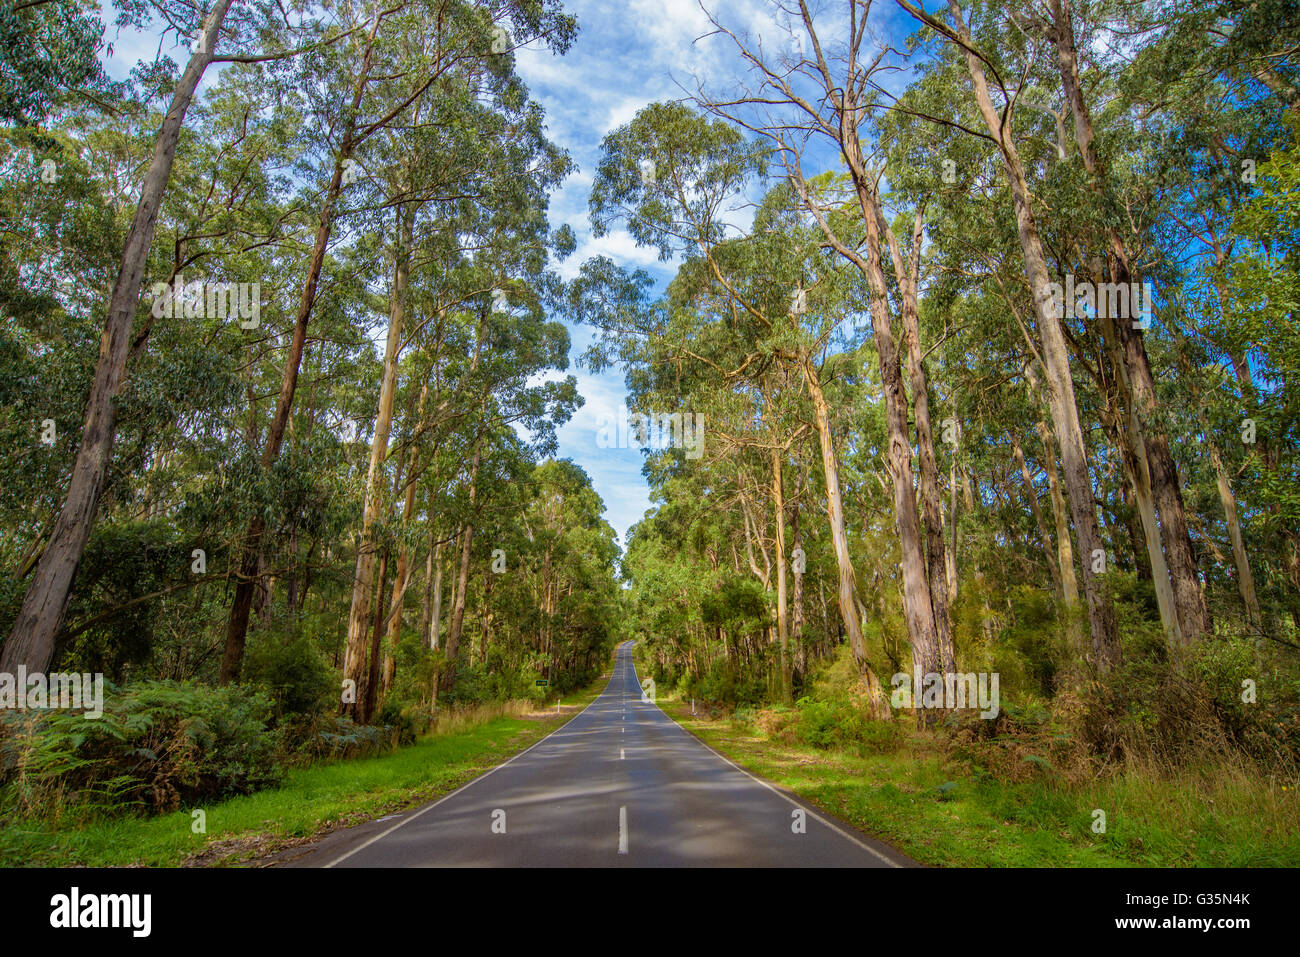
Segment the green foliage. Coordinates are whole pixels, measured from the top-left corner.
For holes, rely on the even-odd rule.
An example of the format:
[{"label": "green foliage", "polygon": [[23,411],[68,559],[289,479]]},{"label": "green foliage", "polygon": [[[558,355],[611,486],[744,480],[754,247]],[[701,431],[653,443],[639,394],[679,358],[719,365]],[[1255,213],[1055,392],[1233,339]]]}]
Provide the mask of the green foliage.
[{"label": "green foliage", "polygon": [[314,641],[304,635],[294,638],[282,638],[273,632],[260,632],[247,650],[242,678],[248,683],[265,689],[274,703],[274,716],[278,722],[289,716],[311,716],[336,703],[338,684],[334,670],[324,658]]},{"label": "green foliage", "polygon": [[810,697],[803,697],[796,702],[797,719],[793,730],[799,740],[819,749],[842,748],[864,755],[890,753],[898,747],[902,740],[901,729],[896,722],[871,720],[860,710],[844,700],[820,700]]},{"label": "green foliage", "polygon": [[[1094,685],[1086,699],[1078,730],[1092,752],[1105,757],[1133,755],[1167,765],[1182,765],[1212,755],[1247,754],[1264,765],[1284,769],[1300,767],[1300,736],[1295,718],[1300,711],[1300,690],[1285,659],[1266,664],[1254,642],[1239,638],[1215,640],[1171,655],[1157,638],[1147,634],[1134,637],[1119,672]],[[1255,701],[1248,701],[1247,681],[1254,690]]]},{"label": "green foliage", "polygon": [[294,755],[316,761],[369,757],[389,752],[397,745],[399,734],[391,725],[359,725],[346,716],[319,716],[292,726]]},{"label": "green foliage", "polygon": [[78,629],[79,633],[68,644],[61,663],[69,670],[105,673],[120,682],[130,667],[150,660],[161,609],[158,601],[133,601],[140,596],[155,594],[190,578],[191,549],[172,522],[158,520],[110,524],[98,527],[87,547],[75,586],[77,597],[71,608],[72,621],[95,623]]},{"label": "green foliage", "polygon": [[5,0],[0,5],[0,122],[35,123],[44,119],[61,93],[103,76],[97,55],[101,46],[104,30],[93,5],[81,0],[57,0],[41,4],[19,3],[15,0]]},{"label": "green foliage", "polygon": [[105,806],[119,808],[133,805],[154,814],[276,785],[284,772],[277,758],[277,737],[268,729],[273,707],[268,697],[237,686],[217,688],[167,681],[147,681],[106,692],[103,717],[92,720],[72,711],[8,712],[3,713],[2,768],[6,807],[40,815],[79,813]]}]

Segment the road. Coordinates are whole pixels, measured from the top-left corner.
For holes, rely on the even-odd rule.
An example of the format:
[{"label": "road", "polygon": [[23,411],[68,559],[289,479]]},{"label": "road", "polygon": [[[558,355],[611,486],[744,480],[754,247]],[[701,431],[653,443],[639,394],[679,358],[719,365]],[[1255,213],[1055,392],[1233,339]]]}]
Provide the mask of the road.
[{"label": "road", "polygon": [[298,867],[420,867],[424,866],[577,867],[881,867],[914,865],[896,850],[827,817],[733,764],[690,735],[642,695],[628,642],[619,647],[613,677],[598,698],[561,728],[517,756],[431,804],[333,834],[283,864]]}]

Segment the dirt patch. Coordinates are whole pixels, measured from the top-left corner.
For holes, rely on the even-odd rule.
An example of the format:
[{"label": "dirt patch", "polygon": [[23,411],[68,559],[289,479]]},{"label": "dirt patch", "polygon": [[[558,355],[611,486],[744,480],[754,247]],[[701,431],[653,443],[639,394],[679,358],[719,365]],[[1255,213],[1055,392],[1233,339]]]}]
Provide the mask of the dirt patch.
[{"label": "dirt patch", "polygon": [[582,708],[577,705],[562,705],[557,708],[549,708],[545,710],[525,713],[518,716],[524,720],[535,720],[539,721],[575,713]]},{"label": "dirt patch", "polygon": [[[308,836],[295,837],[255,834],[213,842],[200,851],[186,858],[180,865],[186,867],[210,867],[233,863],[256,867],[271,867],[285,851],[318,841],[322,836],[335,828],[331,827]],[[357,815],[361,820],[367,819],[368,815]]]}]

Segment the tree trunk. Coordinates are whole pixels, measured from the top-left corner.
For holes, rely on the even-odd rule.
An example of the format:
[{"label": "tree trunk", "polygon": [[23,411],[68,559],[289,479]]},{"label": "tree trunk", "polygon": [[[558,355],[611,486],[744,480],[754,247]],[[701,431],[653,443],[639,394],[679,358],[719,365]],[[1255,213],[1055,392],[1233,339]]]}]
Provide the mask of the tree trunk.
[{"label": "tree trunk", "polygon": [[217,0],[203,27],[201,43],[181,75],[155,142],[154,150],[123,250],[100,343],[100,349],[84,419],[82,437],[65,500],[37,564],[7,641],[0,651],[0,671],[12,674],[21,666],[30,672],[45,672],[54,658],[56,638],[64,619],[74,578],[95,522],[111,458],[117,417],[115,401],[124,383],[129,355],[145,341],[143,336],[133,345],[132,334],[148,257],[181,130],[196,89],[212,57],[231,0]]},{"label": "tree trunk", "polygon": [[[1084,590],[1087,600],[1093,663],[1100,672],[1108,672],[1120,659],[1120,650],[1112,604],[1094,567],[1093,558],[1098,551],[1104,555],[1089,472],[1087,451],[1080,422],[1069,365],[1069,353],[1060,318],[1053,307],[1046,259],[1032,208],[1028,184],[1010,128],[992,102],[981,61],[970,49],[963,49],[976,103],[990,135],[999,146],[1008,174],[1027,277],[1034,300],[1035,316],[1042,348],[1048,397],[1056,436],[1059,443],[1066,488],[1082,555]],[[953,24],[965,45],[971,41],[957,0],[948,0]]]},{"label": "tree trunk", "polygon": [[468,496],[470,516],[463,527],[461,552],[454,605],[447,637],[445,655],[448,665],[441,677],[441,691],[450,691],[454,683],[460,641],[462,633],[466,601],[466,591],[469,577],[471,548],[474,529],[472,516],[476,494],[476,479],[481,460],[481,449],[476,445],[469,476]]},{"label": "tree trunk", "polygon": [[949,483],[950,520],[951,524],[945,557],[945,571],[950,603],[956,600],[959,593],[957,559],[958,531],[958,469],[956,448],[951,455]]},{"label": "tree trunk", "polygon": [[440,643],[440,637],[442,602],[442,581],[443,573],[442,558],[443,542],[439,541],[435,547],[431,560],[433,568],[433,595],[431,617],[429,628],[429,647],[433,650],[437,650]]},{"label": "tree trunk", "polygon": [[[803,682],[806,673],[807,665],[806,647],[803,634],[804,616],[804,572],[795,571],[792,599],[792,610],[790,635],[795,647],[795,656],[794,667]],[[793,507],[792,522],[792,538],[793,546],[796,550],[801,547],[800,518],[800,508],[797,500]]]},{"label": "tree trunk", "polygon": [[[1203,636],[1210,628],[1209,612],[1189,534],[1178,474],[1160,418],[1153,376],[1141,332],[1131,320],[1116,322],[1134,402],[1134,416],[1142,431],[1133,444],[1144,445],[1153,495],[1163,530],[1163,542],[1176,605],[1180,640],[1191,642]],[[1092,121],[1079,79],[1072,20],[1068,4],[1050,0],[1049,10],[1053,20],[1052,35],[1066,99],[1074,116],[1076,136],[1093,193],[1103,196],[1107,173],[1098,160]],[[1127,286],[1132,280],[1129,257],[1118,230],[1112,225],[1107,228],[1113,282]],[[1159,574],[1153,561],[1153,574],[1159,583]]]},{"label": "tree trunk", "polygon": [[785,535],[785,509],[782,466],[782,450],[774,446],[771,451],[772,465],[772,492],[776,534],[777,601],[778,663],[778,686],[779,700],[787,704],[790,699],[790,684],[787,593],[787,559]]},{"label": "tree trunk", "polygon": [[493,614],[491,606],[491,596],[495,577],[495,573],[489,573],[484,580],[483,610],[481,618],[481,629],[479,655],[480,662],[486,665],[492,633]]},{"label": "tree trunk", "polygon": [[[899,538],[904,589],[904,609],[912,645],[913,670],[923,675],[941,673],[943,668],[930,585],[913,482],[906,399],[899,356],[890,321],[888,293],[881,259],[880,200],[869,180],[856,131],[856,111],[840,111],[840,145],[854,183],[865,228],[866,254],[854,261],[867,280],[870,292],[870,312],[885,402],[889,470],[892,483],[896,524]],[[917,708],[917,720],[927,724],[938,717],[931,710]]]},{"label": "tree trunk", "polygon": [[1116,410],[1116,426],[1114,436],[1128,483],[1134,494],[1134,503],[1139,516],[1150,574],[1166,639],[1176,646],[1184,640],[1170,574],[1161,545],[1161,537],[1156,518],[1156,508],[1143,427],[1136,414],[1128,372],[1115,344],[1114,329],[1127,323],[1112,317],[1101,317],[1100,322],[1111,344],[1108,348],[1116,379],[1115,398],[1120,408]]},{"label": "tree trunk", "polygon": [[1058,600],[1064,602],[1064,595],[1060,568],[1052,552],[1052,539],[1038,497],[1018,436],[1012,431],[1011,438],[1013,453],[1020,472],[1026,497],[1038,529],[1044,553],[1054,585],[1054,589]]},{"label": "tree trunk", "polygon": [[839,575],[838,597],[841,621],[849,638],[851,650],[866,683],[873,717],[888,717],[889,704],[878,679],[867,659],[865,644],[857,611],[856,586],[845,530],[837,466],[826,401],[815,369],[810,359],[804,355],[801,359],[801,367],[814,404],[826,484],[828,518]]},{"label": "tree trunk", "polygon": [[[381,701],[387,697],[395,678],[396,658],[401,637],[405,594],[411,577],[410,549],[404,538],[399,548],[397,571],[387,623],[387,638],[381,689]],[[406,526],[414,509],[415,500],[416,474],[413,452],[408,455],[412,461],[408,470],[402,524]]]},{"label": "tree trunk", "polygon": [[373,528],[380,515],[384,500],[383,464],[387,456],[396,390],[400,344],[405,310],[405,295],[410,271],[413,211],[398,207],[398,236],[395,257],[394,279],[381,385],[364,496],[363,515],[352,593],[343,678],[356,680],[366,665],[366,633],[372,599],[383,605],[383,592],[374,593],[373,584],[376,546]]},{"label": "tree trunk", "polygon": [[378,689],[380,681],[380,654],[384,604],[382,600],[388,564],[388,555],[385,550],[380,561],[377,590],[379,598],[375,603],[374,613],[369,642],[369,663],[362,675],[362,685],[365,694],[357,696],[361,707],[357,709],[355,720],[362,724],[370,723],[376,712]]},{"label": "tree trunk", "polygon": [[[320,213],[311,262],[300,298],[293,336],[286,359],[276,410],[263,451],[261,463],[264,473],[278,460],[291,410],[306,339],[306,335],[333,226],[334,210],[342,185],[343,170],[355,147],[355,121],[369,77],[374,43],[382,18],[376,17],[370,33],[340,145],[340,150]],[[222,684],[237,680],[241,668],[253,593],[253,586],[265,525],[260,512],[252,519],[244,542],[221,667],[220,680]]]},{"label": "tree trunk", "polygon": [[927,577],[940,662],[944,673],[950,674],[956,671],[947,580],[937,464],[929,408],[928,381],[924,370],[920,337],[918,295],[921,245],[923,237],[923,210],[918,208],[915,214],[910,270],[905,263],[895,236],[886,223],[884,228],[903,300],[902,311],[918,448],[920,491],[925,524]]},{"label": "tree trunk", "polygon": [[1217,445],[1210,436],[1209,427],[1204,426],[1206,441],[1215,473],[1218,492],[1225,517],[1238,577],[1238,587],[1246,614],[1247,620],[1257,626],[1262,620],[1252,572],[1250,566],[1235,500],[1228,473]]}]

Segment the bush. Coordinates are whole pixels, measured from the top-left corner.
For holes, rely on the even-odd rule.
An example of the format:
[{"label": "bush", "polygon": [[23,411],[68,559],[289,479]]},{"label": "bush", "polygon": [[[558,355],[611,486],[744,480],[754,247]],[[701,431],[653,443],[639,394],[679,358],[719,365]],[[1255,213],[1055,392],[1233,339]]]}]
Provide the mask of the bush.
[{"label": "bush", "polygon": [[795,703],[800,715],[797,727],[798,738],[811,745],[820,748],[831,748],[836,742],[836,734],[837,726],[835,708],[829,702],[819,701],[804,696]]},{"label": "bush", "polygon": [[[1214,638],[1171,654],[1160,639],[1144,635],[1125,647],[1125,659],[1114,673],[1084,689],[1076,725],[1089,751],[1104,763],[1136,758],[1169,767],[1188,766],[1211,756],[1242,755],[1286,771],[1300,764],[1300,693],[1293,678],[1260,662],[1250,641],[1242,638]],[[1243,681],[1253,681],[1258,698],[1252,702],[1242,701]]]},{"label": "bush", "polygon": [[903,740],[902,723],[894,721],[878,721],[868,720],[863,722],[860,732],[860,739],[856,745],[860,756],[891,754],[899,749]]},{"label": "bush", "polygon": [[277,721],[293,715],[315,715],[321,713],[336,696],[338,688],[337,675],[311,640],[305,637],[298,637],[287,641],[271,635],[267,640],[251,645],[245,659],[242,676],[248,682],[266,689],[273,703],[273,714]]},{"label": "bush", "polygon": [[377,717],[377,723],[390,731],[399,747],[414,744],[418,736],[427,729],[429,722],[428,716],[390,696]]},{"label": "bush", "polygon": [[799,739],[817,748],[839,747],[855,751],[861,756],[889,753],[897,749],[901,740],[901,732],[897,722],[871,720],[861,709],[844,699],[822,700],[804,696],[796,702],[797,719],[795,733]]},{"label": "bush", "polygon": [[267,729],[274,705],[267,695],[238,686],[218,688],[168,681],[148,681],[105,693],[104,715],[95,721],[73,711],[35,711],[0,713],[0,777],[5,787],[6,802],[28,813],[57,816],[65,807],[82,810],[115,805],[136,805],[157,813],[187,805],[247,793],[280,783],[284,770],[277,758],[278,736]]},{"label": "bush", "polygon": [[296,753],[307,759],[343,759],[375,756],[389,752],[397,745],[400,732],[392,727],[360,725],[345,716],[321,716],[300,727],[296,736],[300,742],[296,747]]}]

